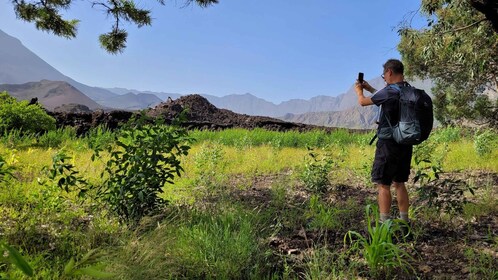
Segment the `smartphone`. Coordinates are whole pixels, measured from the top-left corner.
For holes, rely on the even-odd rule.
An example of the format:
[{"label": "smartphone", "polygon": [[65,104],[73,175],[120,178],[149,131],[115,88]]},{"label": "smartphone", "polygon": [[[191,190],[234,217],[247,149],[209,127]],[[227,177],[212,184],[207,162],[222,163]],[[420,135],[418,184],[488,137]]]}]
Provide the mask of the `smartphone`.
[{"label": "smartphone", "polygon": [[363,82],[364,74],[365,73],[359,72],[358,75],[358,82],[361,83]]}]

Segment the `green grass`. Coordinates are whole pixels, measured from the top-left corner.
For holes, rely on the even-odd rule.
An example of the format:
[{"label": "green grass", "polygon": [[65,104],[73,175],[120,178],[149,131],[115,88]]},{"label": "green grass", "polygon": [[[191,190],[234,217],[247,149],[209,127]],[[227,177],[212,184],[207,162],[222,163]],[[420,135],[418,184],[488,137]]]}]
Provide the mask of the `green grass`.
[{"label": "green grass", "polygon": [[[358,247],[363,254],[347,253],[343,247],[329,243],[328,237],[343,236],[349,230],[359,231],[362,205],[351,199],[331,202],[325,196],[312,196],[299,177],[309,156],[308,145],[321,155],[331,158],[334,164],[327,176],[332,186],[326,190],[327,194],[341,194],[333,186],[340,184],[362,188],[370,188],[369,175],[375,147],[367,144],[373,134],[354,134],[342,129],[329,133],[314,131],[305,133],[234,129],[216,132],[196,131],[191,134],[197,139],[188,156],[181,157],[185,172],[171,185],[165,185],[162,197],[171,202],[163,215],[143,220],[140,226],[133,230],[118,222],[105,206],[90,199],[80,199],[73,193],[65,193],[41,170],[52,163],[51,157],[62,149],[70,158],[70,162],[91,184],[100,185],[105,178],[99,177],[109,156],[103,152],[97,161],[91,161],[93,147],[104,146],[112,142],[114,134],[101,128],[91,131],[87,137],[77,138],[71,128],[40,136],[24,135],[18,131],[0,135],[0,155],[12,169],[13,177],[0,180],[0,240],[19,250],[33,268],[37,279],[63,279],[63,268],[71,258],[79,260],[93,248],[105,255],[97,261],[104,266],[103,270],[115,273],[117,279],[286,279],[304,278],[309,279],[351,279],[368,274],[365,263],[382,270],[376,259],[375,251],[368,240],[383,230],[373,231]],[[456,128],[436,130],[426,146],[421,148],[446,171],[461,171],[465,174],[491,172],[498,173],[498,148],[490,146],[492,152],[480,156],[476,150],[473,131]],[[497,214],[496,194],[493,178],[482,176],[470,182],[478,194],[464,208],[462,219],[453,219],[457,223],[469,224],[476,219]],[[300,260],[268,246],[272,238],[289,238],[302,229],[317,235]],[[486,255],[478,255],[478,247],[473,247],[468,251],[470,275],[481,276],[493,276],[492,264]],[[438,220],[429,214],[431,209],[412,210],[422,226]],[[382,250],[395,257],[391,269],[408,268],[407,264],[396,258],[396,248],[387,245]],[[6,272],[16,279],[23,279],[22,273],[13,267],[8,268],[0,262],[0,274]],[[414,227],[422,237],[425,229]],[[479,145],[495,145],[492,142],[483,142]],[[448,221],[455,217],[448,214]]]},{"label": "green grass", "polygon": [[374,133],[358,134],[352,133],[345,129],[338,129],[329,133],[321,130],[306,132],[291,131],[283,132],[270,131],[262,129],[255,129],[251,130],[241,129],[228,129],[221,131],[194,131],[191,135],[199,142],[203,142],[207,141],[220,143],[226,146],[231,146],[241,148],[252,146],[258,146],[265,145],[277,148],[287,147],[298,148],[305,148],[306,146],[317,147],[326,147],[332,145],[346,145],[364,143],[368,143]]},{"label": "green grass", "polygon": [[344,238],[345,243],[349,242],[352,251],[361,252],[364,260],[370,270],[370,274],[375,277],[384,276],[389,277],[394,268],[401,268],[407,272],[413,270],[409,261],[413,259],[409,254],[398,245],[393,243],[393,235],[400,229],[397,221],[389,220],[382,223],[379,222],[379,215],[376,208],[372,209],[371,205],[367,205],[365,210],[367,218],[367,223],[368,233],[366,237],[355,231],[349,231]]},{"label": "green grass", "polygon": [[120,279],[175,279],[179,278],[190,279],[246,279],[253,275],[261,275],[264,271],[266,264],[261,262],[264,258],[264,254],[258,241],[258,220],[255,213],[233,205],[222,204],[216,209],[200,210],[193,208],[176,210],[163,220],[151,231],[133,237],[128,244],[118,251],[113,261],[114,271]]}]

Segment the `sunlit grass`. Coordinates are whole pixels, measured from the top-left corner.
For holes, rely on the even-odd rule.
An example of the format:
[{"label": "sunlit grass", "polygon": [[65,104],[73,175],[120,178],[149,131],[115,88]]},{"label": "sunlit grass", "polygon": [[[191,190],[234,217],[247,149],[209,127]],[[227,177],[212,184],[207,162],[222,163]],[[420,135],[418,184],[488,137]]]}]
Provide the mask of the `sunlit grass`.
[{"label": "sunlit grass", "polygon": [[[314,152],[331,157],[335,164],[329,175],[331,184],[344,184],[357,187],[370,186],[369,178],[376,145],[367,145],[373,134],[354,134],[342,129],[331,133],[316,131],[306,133],[232,129],[218,132],[192,132],[197,139],[188,155],[182,158],[182,165],[185,171],[172,185],[166,185],[162,196],[169,201],[168,212],[175,208],[183,210],[149,223],[147,227],[133,232],[107,212],[106,207],[94,201],[78,199],[74,193],[67,194],[54,185],[38,183],[48,179],[41,168],[52,165],[52,156],[63,148],[80,175],[96,186],[104,181],[100,176],[108,157],[104,151],[96,161],[90,160],[93,153],[89,146],[112,141],[112,135],[106,131],[95,132],[95,139],[74,138],[71,131],[66,131],[62,141],[57,142],[54,135],[47,135],[43,145],[31,138],[16,139],[15,133],[0,140],[0,154],[9,166],[13,166],[15,179],[0,183],[0,241],[6,240],[23,252],[42,278],[59,280],[60,270],[70,258],[80,256],[90,249],[99,248],[116,257],[104,261],[119,275],[119,279],[153,278],[233,278],[245,277],[250,273],[255,280],[276,274],[278,278],[289,274],[291,278],[304,268],[304,277],[338,277],[351,274],[347,267],[329,265],[319,259],[325,252],[299,264],[286,262],[286,257],[260,251],[262,243],[268,251],[268,237],[302,228],[320,232],[333,231],[342,234],[351,227],[353,214],[361,206],[354,203],[330,204],[325,199],[312,204],[306,195],[304,203],[296,204],[293,194],[304,186],[298,177],[310,152],[306,147],[312,147]],[[466,174],[498,171],[498,149],[491,147],[492,152],[482,157],[477,156],[471,134],[466,134],[455,127],[434,133],[434,154],[441,154],[443,171],[460,171]],[[496,214],[496,195],[492,177],[487,181],[482,178],[470,180],[479,193],[464,207],[463,220],[470,222],[480,218]],[[238,191],[252,191],[259,178],[266,179],[268,191],[262,201],[248,207],[229,196]],[[327,261],[337,261],[346,256],[326,256]],[[275,271],[267,271],[263,264],[275,265]],[[429,221],[434,218],[427,216],[420,220]],[[354,265],[355,259],[347,259]],[[272,183],[269,178],[278,178]],[[270,256],[278,259],[266,260]]]},{"label": "sunlit grass", "polygon": [[476,152],[473,145],[474,145],[472,141],[465,139],[458,142],[454,142],[449,144],[449,148],[450,150],[444,162],[444,166],[445,170],[449,171],[482,170],[486,170],[496,172],[498,172],[498,145],[494,146],[491,153],[483,157],[479,157]]}]

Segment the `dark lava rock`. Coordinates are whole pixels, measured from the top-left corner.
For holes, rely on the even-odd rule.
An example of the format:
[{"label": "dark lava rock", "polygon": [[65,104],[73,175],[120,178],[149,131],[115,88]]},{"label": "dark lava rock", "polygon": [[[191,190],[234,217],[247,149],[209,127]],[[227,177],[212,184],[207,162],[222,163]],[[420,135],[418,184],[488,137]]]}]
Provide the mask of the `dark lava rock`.
[{"label": "dark lava rock", "polygon": [[[243,128],[248,129],[261,128],[276,131],[286,131],[290,130],[303,131],[317,130],[332,131],[338,128],[326,127],[288,122],[273,118],[260,116],[252,116],[244,114],[240,114],[224,109],[219,109],[212,104],[205,98],[199,95],[187,95],[174,100],[170,99],[145,112],[146,116],[153,118],[163,117],[168,124],[184,110],[187,110],[186,116],[188,120],[182,124],[189,129],[200,129],[217,130],[229,128]],[[51,115],[56,118],[58,127],[68,125],[76,127],[78,135],[86,133],[91,127],[95,127],[99,125],[104,125],[111,129],[115,129],[121,124],[127,122],[135,113],[127,111],[115,111],[105,112],[101,110],[92,113],[84,112],[52,112]]]},{"label": "dark lava rock", "polygon": [[61,113],[90,113],[93,111],[88,107],[87,106],[80,104],[76,104],[73,103],[69,104],[64,104],[55,108],[54,107],[54,112]]}]

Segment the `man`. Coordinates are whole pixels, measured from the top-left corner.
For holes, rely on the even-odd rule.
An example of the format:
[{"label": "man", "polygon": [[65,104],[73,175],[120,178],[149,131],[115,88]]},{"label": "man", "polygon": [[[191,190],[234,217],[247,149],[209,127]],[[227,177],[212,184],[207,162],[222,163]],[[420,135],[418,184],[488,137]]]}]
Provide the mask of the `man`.
[{"label": "man", "polygon": [[[392,200],[390,188],[393,184],[397,194],[397,201],[400,213],[400,218],[409,223],[408,215],[409,203],[408,193],[405,184],[408,180],[413,147],[410,145],[402,145],[398,144],[392,139],[385,139],[387,137],[379,137],[384,139],[378,139],[376,146],[375,157],[371,174],[372,180],[378,187],[378,202],[381,222],[391,218],[390,213]],[[389,121],[393,127],[399,118],[399,87],[407,85],[403,76],[404,67],[401,61],[394,59],[389,59],[383,66],[384,69],[382,77],[388,85],[370,97],[365,97],[363,93],[363,88],[372,93],[376,91],[371,85],[364,81],[361,83],[357,81],[355,85],[355,90],[358,97],[358,101],[361,106],[366,106],[373,105],[382,106],[379,120],[378,133],[383,128],[390,128]]]}]

